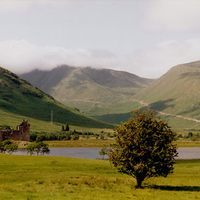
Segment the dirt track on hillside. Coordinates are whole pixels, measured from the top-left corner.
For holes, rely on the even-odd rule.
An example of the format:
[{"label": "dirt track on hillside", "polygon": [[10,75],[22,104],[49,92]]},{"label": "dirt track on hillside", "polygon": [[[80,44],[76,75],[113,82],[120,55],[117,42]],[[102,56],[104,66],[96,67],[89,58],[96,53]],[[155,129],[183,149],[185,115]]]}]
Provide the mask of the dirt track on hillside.
[{"label": "dirt track on hillside", "polygon": [[150,105],[147,103],[146,102],[135,99],[133,101],[140,103],[141,105],[146,107],[150,110],[152,110],[160,114],[161,115],[170,116],[180,118],[191,121],[194,121],[200,123],[200,120],[198,120],[194,118],[186,117],[179,115],[175,114],[167,113],[157,110],[151,109],[151,105]]}]

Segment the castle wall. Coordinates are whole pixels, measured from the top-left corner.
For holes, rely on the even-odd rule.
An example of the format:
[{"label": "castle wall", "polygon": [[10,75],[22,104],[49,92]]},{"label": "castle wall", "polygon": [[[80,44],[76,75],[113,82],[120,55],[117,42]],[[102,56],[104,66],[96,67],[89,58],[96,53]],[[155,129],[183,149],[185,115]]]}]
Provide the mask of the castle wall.
[{"label": "castle wall", "polygon": [[4,141],[3,140],[3,134],[1,130],[0,132],[0,142]]},{"label": "castle wall", "polygon": [[29,125],[28,121],[24,121],[18,126],[17,126],[16,130],[0,130],[0,142],[4,141],[5,140],[11,139],[11,140],[28,141],[30,141],[30,123]]}]

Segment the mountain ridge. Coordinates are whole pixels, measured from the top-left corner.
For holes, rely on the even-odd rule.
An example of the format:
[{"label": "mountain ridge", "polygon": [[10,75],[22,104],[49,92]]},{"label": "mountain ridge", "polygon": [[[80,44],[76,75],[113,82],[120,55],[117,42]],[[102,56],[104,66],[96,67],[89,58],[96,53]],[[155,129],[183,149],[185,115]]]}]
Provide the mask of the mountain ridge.
[{"label": "mountain ridge", "polygon": [[[62,65],[52,70],[46,71],[37,70],[32,72],[20,75],[23,78],[29,81],[34,85],[38,87],[53,96],[57,100],[71,107],[76,107],[88,115],[92,116],[97,115],[103,114],[107,112],[112,113],[116,110],[120,110],[119,102],[127,101],[140,90],[148,86],[148,85],[155,80],[142,78],[133,74],[126,72],[107,69],[96,69],[89,67],[71,67],[66,65]],[[58,75],[59,71],[62,71],[60,78],[56,77],[56,72]],[[41,75],[43,78],[43,82],[41,82]],[[128,107],[127,112],[131,110]],[[51,81],[57,84],[52,84]]]},{"label": "mountain ridge", "polygon": [[56,101],[53,97],[34,86],[33,86],[28,82],[19,77],[15,74],[1,67],[0,68],[0,113],[9,113],[11,114],[39,120],[49,122],[50,120],[50,114],[53,110],[54,114],[54,123],[64,123],[68,122],[69,124],[77,126],[90,127],[94,126],[105,127],[111,127],[111,125],[96,120],[81,113],[76,109],[65,106],[59,102]]},{"label": "mountain ridge", "polygon": [[[200,87],[200,61],[182,64],[173,67],[167,72],[159,78],[151,81],[145,85],[145,80],[140,86],[140,82],[130,82],[128,81],[124,84],[125,88],[115,87],[118,79],[117,75],[109,77],[112,73],[113,70],[109,71],[106,81],[101,85],[100,84],[107,70],[101,71],[102,74],[96,82],[95,80],[99,77],[93,74],[98,73],[97,71],[93,72],[88,67],[84,72],[84,78],[80,76],[83,72],[81,70],[74,72],[76,76],[73,75],[71,80],[71,85],[76,84],[77,90],[67,91],[72,94],[73,94],[71,99],[78,108],[79,106],[79,100],[82,103],[86,102],[91,105],[95,103],[98,104],[93,110],[89,112],[90,115],[98,119],[111,123],[119,123],[127,120],[130,116],[130,111],[138,109],[151,109],[155,111],[155,113],[159,115],[177,129],[200,129],[199,119],[200,121],[200,93],[199,95]],[[84,87],[92,92],[97,91],[95,94],[97,99],[87,98],[87,93]],[[102,94],[103,89],[105,93],[105,97],[104,101],[97,96]],[[82,100],[75,98],[77,94],[80,95]],[[91,75],[94,82],[88,81]],[[55,88],[59,94],[59,87],[55,87]],[[126,73],[117,72],[122,76]],[[78,85],[77,83],[77,79],[81,79]],[[86,96],[82,96],[81,93],[82,91]],[[124,79],[129,80],[127,75]],[[65,80],[61,83],[65,85]],[[112,78],[115,78],[114,82]],[[139,87],[136,87],[138,83]],[[102,106],[98,105],[102,104]]]}]

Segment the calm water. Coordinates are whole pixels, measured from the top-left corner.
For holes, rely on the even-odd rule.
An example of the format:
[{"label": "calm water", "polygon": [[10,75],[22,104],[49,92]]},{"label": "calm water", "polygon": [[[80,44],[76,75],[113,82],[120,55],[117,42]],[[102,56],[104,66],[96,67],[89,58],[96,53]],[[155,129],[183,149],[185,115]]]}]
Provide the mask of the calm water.
[{"label": "calm water", "polygon": [[[101,158],[98,152],[101,148],[50,148],[50,154],[46,154],[44,155],[51,156],[70,157],[78,158],[95,159],[99,159]],[[187,147],[180,147],[182,148],[178,148],[178,157],[175,159],[200,159],[200,147],[193,147],[195,148]],[[19,155],[27,155],[27,151],[23,149],[21,149],[16,152],[15,152],[12,154]],[[105,158],[107,158],[106,155]]]},{"label": "calm water", "polygon": [[[50,154],[43,154],[46,156],[52,156],[69,157],[79,158],[92,159],[99,159],[101,158],[98,152],[101,148],[49,148],[50,150]],[[18,151],[13,153],[13,154],[18,155],[27,155],[27,151],[24,149],[19,149]],[[106,156],[103,158],[107,158]]]}]

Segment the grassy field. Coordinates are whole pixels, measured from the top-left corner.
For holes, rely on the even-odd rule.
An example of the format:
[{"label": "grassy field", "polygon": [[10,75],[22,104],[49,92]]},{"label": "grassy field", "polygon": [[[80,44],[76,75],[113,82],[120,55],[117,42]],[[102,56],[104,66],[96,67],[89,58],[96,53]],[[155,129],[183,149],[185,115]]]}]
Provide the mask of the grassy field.
[{"label": "grassy field", "polygon": [[[80,138],[79,140],[72,140],[54,141],[45,141],[43,142],[48,143],[49,147],[87,147],[85,148],[92,147],[109,147],[110,145],[111,144],[115,142],[114,138],[102,139],[104,140],[99,139],[95,139],[95,137],[91,137],[90,139],[84,139]],[[200,141],[181,140],[180,140],[176,141],[175,140],[175,144],[178,146],[176,147],[200,147]]]},{"label": "grassy field", "polygon": [[56,141],[45,141],[45,143],[48,143],[49,147],[87,147],[85,148],[92,147],[107,147],[112,143],[114,142],[114,139],[100,140],[101,139],[96,140],[98,139],[92,139],[88,140],[78,140]]},{"label": "grassy field", "polygon": [[107,200],[135,199],[144,200],[177,199],[181,200],[194,199],[200,199],[200,160],[176,161],[174,173],[165,178],[162,177],[149,179],[144,182],[144,189],[135,189],[135,179],[131,177],[118,173],[115,169],[111,167],[108,161],[57,157],[33,156],[19,156],[0,154],[0,197],[5,200],[8,199],[27,200],[42,199],[49,200],[53,199],[64,200],[102,200],[109,199]]},{"label": "grassy field", "polygon": [[190,141],[184,140],[186,141],[181,140],[180,141],[176,141],[177,147],[200,147],[200,141]]},{"label": "grassy field", "polygon": [[[44,142],[49,144],[49,147],[84,147],[88,148],[89,147],[107,147],[115,141],[114,139],[100,140],[101,139],[95,140],[97,139],[90,139],[88,140],[84,139],[84,140],[82,139],[80,140],[59,141],[46,141]],[[177,147],[200,147],[200,141],[192,142],[194,141],[176,141]]]}]

